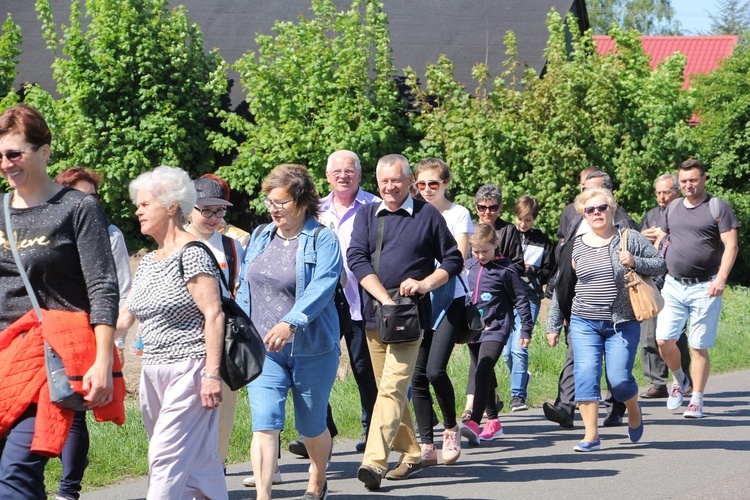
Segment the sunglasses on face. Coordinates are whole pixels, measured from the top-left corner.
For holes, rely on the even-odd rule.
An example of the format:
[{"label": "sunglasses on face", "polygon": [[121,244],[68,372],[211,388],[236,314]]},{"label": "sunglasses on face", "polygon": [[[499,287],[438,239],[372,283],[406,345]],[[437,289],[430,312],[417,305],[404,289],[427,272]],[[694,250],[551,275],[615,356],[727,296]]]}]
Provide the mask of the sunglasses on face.
[{"label": "sunglasses on face", "polygon": [[591,206],[585,207],[583,211],[587,215],[591,215],[595,213],[596,212],[602,213],[608,210],[609,209],[609,205],[605,204],[601,204],[596,206]]},{"label": "sunglasses on face", "polygon": [[41,146],[34,146],[32,147],[21,150],[15,151],[11,151],[4,153],[0,152],[0,161],[1,163],[4,156],[9,162],[14,162],[20,160],[26,153],[31,152],[36,152]]},{"label": "sunglasses on face", "polygon": [[442,183],[442,181],[418,181],[417,180],[416,185],[419,190],[423,190],[427,187],[428,187],[432,190],[437,190],[440,186]]},{"label": "sunglasses on face", "polygon": [[479,212],[485,212],[487,211],[494,212],[499,210],[499,204],[489,205],[483,205],[479,204],[477,205],[476,205],[478,213]]},{"label": "sunglasses on face", "polygon": [[204,208],[203,209],[197,206],[194,206],[195,209],[200,212],[201,216],[205,218],[210,218],[214,216],[218,218],[222,218],[226,215],[227,209],[223,208],[216,210],[212,210]]}]

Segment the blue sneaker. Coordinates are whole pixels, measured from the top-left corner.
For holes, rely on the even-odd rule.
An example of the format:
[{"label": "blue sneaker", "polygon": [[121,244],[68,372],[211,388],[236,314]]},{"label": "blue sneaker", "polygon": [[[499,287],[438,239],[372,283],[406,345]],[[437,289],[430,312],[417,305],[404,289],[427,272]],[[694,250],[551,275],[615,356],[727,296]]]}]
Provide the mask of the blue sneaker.
[{"label": "blue sneaker", "polygon": [[586,452],[599,451],[601,448],[601,443],[600,438],[592,442],[581,441],[574,447],[574,451],[579,452]]}]

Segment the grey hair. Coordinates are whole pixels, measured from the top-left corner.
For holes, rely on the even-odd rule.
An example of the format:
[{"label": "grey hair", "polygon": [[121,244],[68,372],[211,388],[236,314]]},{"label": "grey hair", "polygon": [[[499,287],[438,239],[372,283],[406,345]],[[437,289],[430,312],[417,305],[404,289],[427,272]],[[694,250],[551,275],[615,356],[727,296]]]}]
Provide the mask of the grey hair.
[{"label": "grey hair", "polygon": [[597,178],[601,178],[603,179],[601,187],[608,190],[612,191],[614,187],[611,177],[607,173],[600,170],[596,170],[587,175],[585,180]]},{"label": "grey hair", "polygon": [[179,168],[162,165],[151,171],[143,173],[130,183],[129,192],[132,202],[137,204],[137,195],[139,191],[147,191],[155,197],[164,208],[175,202],[179,204],[179,219],[182,224],[187,223],[188,218],[197,200],[197,195],[193,182],[185,171]]},{"label": "grey hair", "polygon": [[327,171],[331,170],[332,166],[333,159],[338,156],[351,158],[355,161],[355,170],[361,170],[361,164],[357,154],[349,150],[337,150],[329,155],[326,168]]},{"label": "grey hair", "polygon": [[675,174],[667,173],[659,176],[654,183],[655,188],[657,183],[668,180],[671,181],[673,190],[675,191],[679,190],[679,182],[677,177]]},{"label": "grey hair", "polygon": [[380,176],[380,172],[381,168],[391,167],[397,163],[397,162],[401,164],[402,168],[402,172],[403,176],[408,178],[412,177],[412,172],[407,158],[402,155],[398,154],[389,154],[379,159],[376,168],[376,177],[379,181]]},{"label": "grey hair", "polygon": [[493,198],[496,199],[498,204],[502,204],[502,193],[501,188],[494,184],[488,183],[480,186],[475,195],[475,204],[484,199],[489,199]]}]

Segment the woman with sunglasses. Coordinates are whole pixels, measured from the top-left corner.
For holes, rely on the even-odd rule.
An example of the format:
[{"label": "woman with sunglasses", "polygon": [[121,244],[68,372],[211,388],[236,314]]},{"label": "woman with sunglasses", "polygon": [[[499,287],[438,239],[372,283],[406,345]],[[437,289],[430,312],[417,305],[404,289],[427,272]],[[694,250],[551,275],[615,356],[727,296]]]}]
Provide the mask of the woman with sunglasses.
[{"label": "woman with sunglasses", "polygon": [[258,500],[270,500],[274,473],[278,468],[278,436],[285,423],[285,405],[290,389],[293,397],[296,429],[302,437],[311,462],[309,481],[303,499],[308,500],[327,498],[326,468],[332,448],[332,439],[326,424],[327,405],[338,367],[340,330],[333,297],[344,264],[337,235],[317,222],[319,198],[312,176],[303,165],[282,164],[273,169],[261,184],[272,222],[255,231],[248,246],[241,272],[237,303],[247,311],[267,347],[266,358],[262,374],[247,386],[253,421],[251,457]]},{"label": "woman with sunglasses", "polygon": [[585,428],[585,437],[573,449],[579,452],[598,451],[601,447],[598,431],[598,410],[601,393],[602,358],[606,355],[606,373],[614,398],[626,404],[628,416],[628,434],[631,442],[638,443],[643,433],[642,413],[638,401],[638,386],[632,372],[640,338],[640,326],[634,315],[624,277],[627,269],[634,269],[642,275],[657,276],[666,271],[665,261],[651,243],[636,230],[627,231],[627,250],[621,250],[622,229],[613,223],[616,204],[611,192],[602,188],[591,188],[583,192],[576,198],[575,205],[590,230],[565,243],[560,252],[559,279],[553,295],[548,321],[548,343],[555,346],[564,319],[570,324],[570,337],[574,350],[575,395]]},{"label": "woman with sunglasses", "polygon": [[[417,359],[412,379],[412,397],[421,443],[422,466],[438,464],[437,453],[434,445],[432,400],[429,388],[431,383],[442,412],[444,421],[442,460],[443,464],[454,464],[461,455],[460,440],[460,427],[456,417],[455,392],[446,368],[454,347],[459,325],[465,322],[465,288],[458,279],[454,278],[431,293],[432,305],[432,328],[426,328]],[[445,193],[451,179],[450,170],[442,159],[430,158],[421,161],[415,166],[416,186],[422,198],[440,211],[465,259],[469,249],[469,235],[474,232],[469,210],[447,199]]]},{"label": "woman with sunglasses", "polygon": [[[47,166],[51,153],[51,132],[42,115],[31,107],[22,104],[10,108],[0,115],[0,171],[10,186],[10,214],[12,229],[24,268],[42,308],[50,310],[88,313],[91,327],[91,349],[96,351],[96,361],[83,375],[84,405],[95,411],[111,403],[117,395],[113,382],[114,346],[113,341],[118,312],[118,290],[115,266],[109,241],[105,215],[94,198],[78,191],[55,183],[48,174]],[[22,343],[25,364],[13,363],[3,356],[0,360],[0,369],[11,369],[0,374],[0,388],[24,387],[22,394],[2,394],[3,411],[0,433],[0,498],[45,498],[44,469],[50,455],[59,454],[68,435],[67,418],[73,419],[73,412],[54,407],[49,401],[49,391],[44,374],[44,347],[40,341],[33,345]],[[5,218],[0,213],[0,330],[4,330],[32,309],[32,304],[8,245]],[[4,344],[0,355],[10,355],[24,339],[33,339],[33,335],[26,334]],[[42,379],[46,382],[40,386],[35,383]]]}]

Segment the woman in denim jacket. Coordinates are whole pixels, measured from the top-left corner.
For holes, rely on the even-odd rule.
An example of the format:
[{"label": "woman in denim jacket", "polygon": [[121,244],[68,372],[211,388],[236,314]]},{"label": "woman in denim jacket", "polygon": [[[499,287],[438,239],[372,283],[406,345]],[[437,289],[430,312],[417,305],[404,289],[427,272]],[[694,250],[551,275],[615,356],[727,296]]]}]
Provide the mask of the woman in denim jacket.
[{"label": "woman in denim jacket", "polygon": [[258,499],[271,498],[272,476],[277,467],[278,435],[284,425],[287,393],[291,389],[294,403],[295,427],[303,438],[312,463],[305,498],[324,498],[327,491],[325,472],[331,448],[331,436],[326,427],[326,408],[337,370],[340,351],[338,318],[333,299],[342,268],[342,258],[337,236],[328,229],[316,231],[320,225],[316,220],[319,198],[311,176],[305,167],[298,165],[279,165],[267,176],[262,185],[262,190],[267,197],[264,202],[274,220],[254,235],[246,251],[236,300],[249,314],[268,348],[263,373],[247,387],[253,419],[252,460]]},{"label": "woman in denim jacket", "polygon": [[569,321],[574,358],[575,393],[585,428],[585,438],[573,448],[576,452],[599,451],[601,444],[598,433],[598,405],[601,397],[600,384],[603,354],[606,354],[606,370],[615,400],[625,403],[628,411],[628,434],[632,442],[639,442],[643,432],[643,422],[638,400],[638,387],[632,371],[640,337],[640,326],[634,315],[626,285],[625,274],[628,269],[634,269],[645,276],[657,276],[665,272],[666,266],[664,259],[647,239],[635,231],[628,231],[626,250],[621,250],[621,229],[613,223],[615,201],[610,191],[602,188],[592,188],[581,193],[576,200],[576,209],[582,213],[591,230],[567,242],[561,251],[558,282],[553,296],[548,319],[548,343],[555,345],[564,319]]}]

